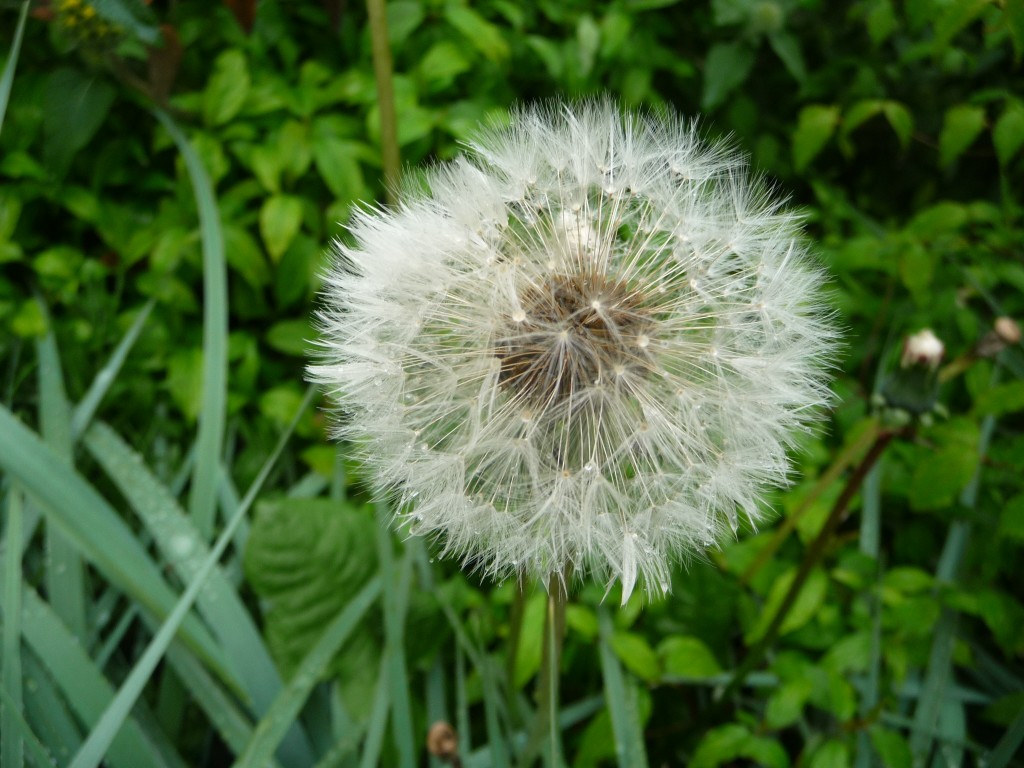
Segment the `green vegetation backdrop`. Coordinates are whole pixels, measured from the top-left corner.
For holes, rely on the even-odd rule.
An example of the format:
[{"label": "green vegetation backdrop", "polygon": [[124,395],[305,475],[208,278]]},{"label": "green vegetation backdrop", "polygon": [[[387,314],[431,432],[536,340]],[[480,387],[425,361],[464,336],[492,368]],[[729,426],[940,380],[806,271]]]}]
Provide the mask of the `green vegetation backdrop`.
[{"label": "green vegetation backdrop", "polygon": [[[611,0],[396,0],[385,5],[399,151],[405,167],[452,157],[481,120],[502,120],[516,102],[611,93],[625,104],[699,115],[708,136],[729,134],[804,213],[847,339],[834,385],[838,401],[824,428],[802,442],[794,487],[772,495],[773,522],[676,569],[671,597],[648,606],[636,595],[621,609],[594,584],[575,591],[566,610],[555,747],[537,736],[546,598],[537,585],[485,584],[432,557],[429,545],[389,532],[346,451],[327,442],[322,398],[302,382],[325,249],[361,201],[385,200],[381,117],[367,9],[352,0],[2,2],[0,17],[0,454],[3,765],[148,766],[440,766],[424,745],[431,722],[453,723],[463,766],[513,766],[537,759],[576,766],[1020,766],[1024,719],[1024,351],[1009,319],[1024,315],[1024,4],[1019,0]],[[945,342],[946,359],[935,380],[897,373],[903,337],[928,326]]]}]

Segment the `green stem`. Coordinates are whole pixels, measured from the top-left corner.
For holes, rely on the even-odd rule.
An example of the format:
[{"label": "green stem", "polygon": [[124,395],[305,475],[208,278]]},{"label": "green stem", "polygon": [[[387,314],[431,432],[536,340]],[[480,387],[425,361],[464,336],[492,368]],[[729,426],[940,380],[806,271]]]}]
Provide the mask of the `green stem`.
[{"label": "green stem", "polygon": [[367,0],[372,46],[372,56],[378,94],[378,103],[381,125],[380,137],[386,198],[389,204],[395,204],[400,168],[400,161],[397,131],[397,118],[393,87],[393,69],[392,58],[389,46],[386,10],[384,0]]},{"label": "green stem", "polygon": [[847,515],[849,506],[868,473],[878,460],[897,433],[888,429],[878,433],[868,452],[849,478],[820,532],[810,545],[790,586],[765,633],[749,651],[728,685],[719,696],[719,703],[727,702],[741,687],[748,674],[760,664],[765,654],[777,637],[785,620],[796,601],[809,575],[825,554],[837,529]]},{"label": "green stem", "polygon": [[530,765],[540,750],[545,735],[549,736],[550,752],[550,765],[556,768],[565,764],[561,754],[560,731],[558,724],[558,700],[561,654],[564,635],[567,598],[567,586],[559,574],[551,576],[548,587],[547,611],[545,616],[544,637],[546,641],[543,646],[541,664],[538,677],[537,708],[534,721],[521,764],[525,766]]}]

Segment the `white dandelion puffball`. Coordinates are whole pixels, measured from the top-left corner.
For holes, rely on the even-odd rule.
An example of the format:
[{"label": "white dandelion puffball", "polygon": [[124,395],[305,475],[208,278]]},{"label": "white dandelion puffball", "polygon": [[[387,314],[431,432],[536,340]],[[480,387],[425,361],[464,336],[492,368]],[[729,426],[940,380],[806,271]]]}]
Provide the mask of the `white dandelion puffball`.
[{"label": "white dandelion puffball", "polygon": [[378,485],[398,497],[398,516],[414,533],[437,537],[445,554],[500,580],[515,573],[543,578],[592,575],[622,584],[624,602],[637,584],[658,595],[668,590],[672,564],[715,543],[742,515],[757,522],[763,488],[787,482],[787,450],[795,429],[808,426],[828,399],[826,372],[836,335],[820,303],[821,276],[807,261],[796,216],[783,212],[764,184],[750,178],[745,159],[723,144],[703,142],[681,118],[623,113],[611,101],[521,109],[508,127],[483,130],[465,157],[426,172],[427,191],[410,195],[393,211],[361,212],[350,227],[355,246],[338,243],[320,314],[321,356],[310,376],[327,387],[344,415],[335,433],[358,443]]}]

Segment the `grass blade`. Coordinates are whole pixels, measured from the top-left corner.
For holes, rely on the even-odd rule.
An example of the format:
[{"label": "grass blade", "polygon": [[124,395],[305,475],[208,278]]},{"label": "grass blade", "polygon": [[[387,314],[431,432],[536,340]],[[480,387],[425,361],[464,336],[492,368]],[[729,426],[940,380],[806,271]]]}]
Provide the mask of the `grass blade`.
[{"label": "grass blade", "polygon": [[189,508],[197,528],[206,540],[212,539],[219,472],[226,417],[228,310],[227,279],[223,234],[212,185],[205,169],[183,133],[167,113],[155,109],[154,114],[171,137],[182,156],[192,185],[199,217],[203,257],[203,361],[202,396],[193,476],[190,491]]},{"label": "grass blade", "polygon": [[377,545],[382,577],[387,580],[388,588],[384,590],[382,600],[385,628],[385,656],[381,671],[387,676],[390,689],[389,697],[392,714],[392,729],[399,760],[398,765],[404,768],[414,768],[416,761],[409,690],[410,686],[406,668],[404,646],[404,629],[412,569],[411,551],[406,552],[398,572],[396,572],[389,528],[384,523],[382,510],[378,508]]},{"label": "grass blade", "polygon": [[252,739],[244,752],[235,763],[236,768],[262,768],[273,753],[291,722],[295,719],[319,677],[380,594],[382,586],[380,578],[376,577],[369,581],[326,628],[315,645],[300,663],[294,675],[258,725]]},{"label": "grass blade", "polygon": [[122,685],[83,745],[70,764],[70,768],[97,768],[117,733],[129,715],[144,687],[164,655],[211,573],[230,542],[234,529],[244,516],[246,508],[242,506],[221,534],[212,550],[203,562],[184,593]]},{"label": "grass blade", "polygon": [[150,300],[139,312],[135,320],[106,363],[95,376],[86,394],[74,409],[71,421],[71,433],[74,440],[78,439],[91,422],[99,406],[118,374],[131,349],[137,340],[155,304],[155,300]]},{"label": "grass blade", "polygon": [[[27,585],[23,585],[21,596],[23,607],[22,633],[26,643],[45,666],[79,720],[90,726],[114,695],[113,688],[87,654],[76,638],[70,633],[47,603]],[[128,718],[114,736],[108,756],[111,768],[158,768],[165,765],[155,745],[148,739],[134,718]]]},{"label": "grass blade", "polygon": [[380,756],[388,717],[390,688],[385,668],[382,664],[369,719],[362,757],[359,764],[359,768],[373,768],[380,764]]},{"label": "grass blade", "polygon": [[23,0],[19,10],[19,16],[10,52],[3,72],[0,76],[0,132],[3,125],[18,59],[29,8],[29,0]]},{"label": "grass blade", "polygon": [[[49,522],[57,524],[83,555],[99,569],[111,583],[128,594],[142,606],[159,617],[168,615],[176,603],[175,595],[152,560],[113,508],[72,468],[62,465],[58,456],[4,407],[0,405],[0,467],[11,474],[39,502]],[[224,679],[238,687],[226,666],[219,646],[194,617],[188,617],[182,626],[182,637]]]},{"label": "grass blade", "polygon": [[[87,639],[85,597],[87,593],[83,563],[76,549],[54,525],[46,525],[46,539],[48,552],[46,582],[51,605],[67,626],[82,640]],[[39,418],[42,437],[67,467],[73,465],[73,442],[70,428],[70,405],[67,398],[57,344],[52,328],[36,342],[40,396]],[[48,313],[41,299],[36,299],[45,317]]]},{"label": "grass blade", "polygon": [[1008,727],[1007,730],[996,745],[987,762],[988,768],[1005,768],[1024,742],[1024,709],[1022,709]]},{"label": "grass blade", "polygon": [[[23,740],[35,764],[41,768],[56,764],[34,733],[29,725],[22,715],[20,704],[9,696],[8,692],[0,687],[0,696],[2,696],[2,705],[5,711],[9,711],[13,713],[10,718],[4,720],[5,734],[17,733],[17,737],[8,737],[4,743],[5,748],[8,741]],[[6,763],[7,755],[5,750],[3,754],[4,759],[3,766],[20,766],[22,763]],[[14,730],[7,730],[10,726]]]},{"label": "grass blade", "polygon": [[628,686],[619,663],[611,646],[613,630],[612,620],[608,611],[602,606],[599,610],[600,644],[600,658],[605,687],[605,698],[610,714],[614,733],[618,763],[623,768],[635,768],[648,765],[643,735],[636,698],[635,686]]},{"label": "grass blade", "polygon": [[8,553],[4,571],[4,605],[2,679],[5,697],[2,716],[3,732],[6,736],[0,749],[0,764],[17,768],[23,765],[23,741],[18,723],[23,706],[21,652],[21,601],[22,575],[21,551],[23,499],[20,489],[14,487],[8,497],[5,548]]}]

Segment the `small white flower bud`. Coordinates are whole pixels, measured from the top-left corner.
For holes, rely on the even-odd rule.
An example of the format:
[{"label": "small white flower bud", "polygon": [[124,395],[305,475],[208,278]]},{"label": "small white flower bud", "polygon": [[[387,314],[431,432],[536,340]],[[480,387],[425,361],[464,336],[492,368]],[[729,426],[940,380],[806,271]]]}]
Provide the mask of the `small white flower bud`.
[{"label": "small white flower bud", "polygon": [[933,370],[937,368],[943,358],[945,351],[944,344],[934,333],[931,329],[924,329],[905,338],[900,363],[902,368],[908,368],[912,366],[922,366]]}]

